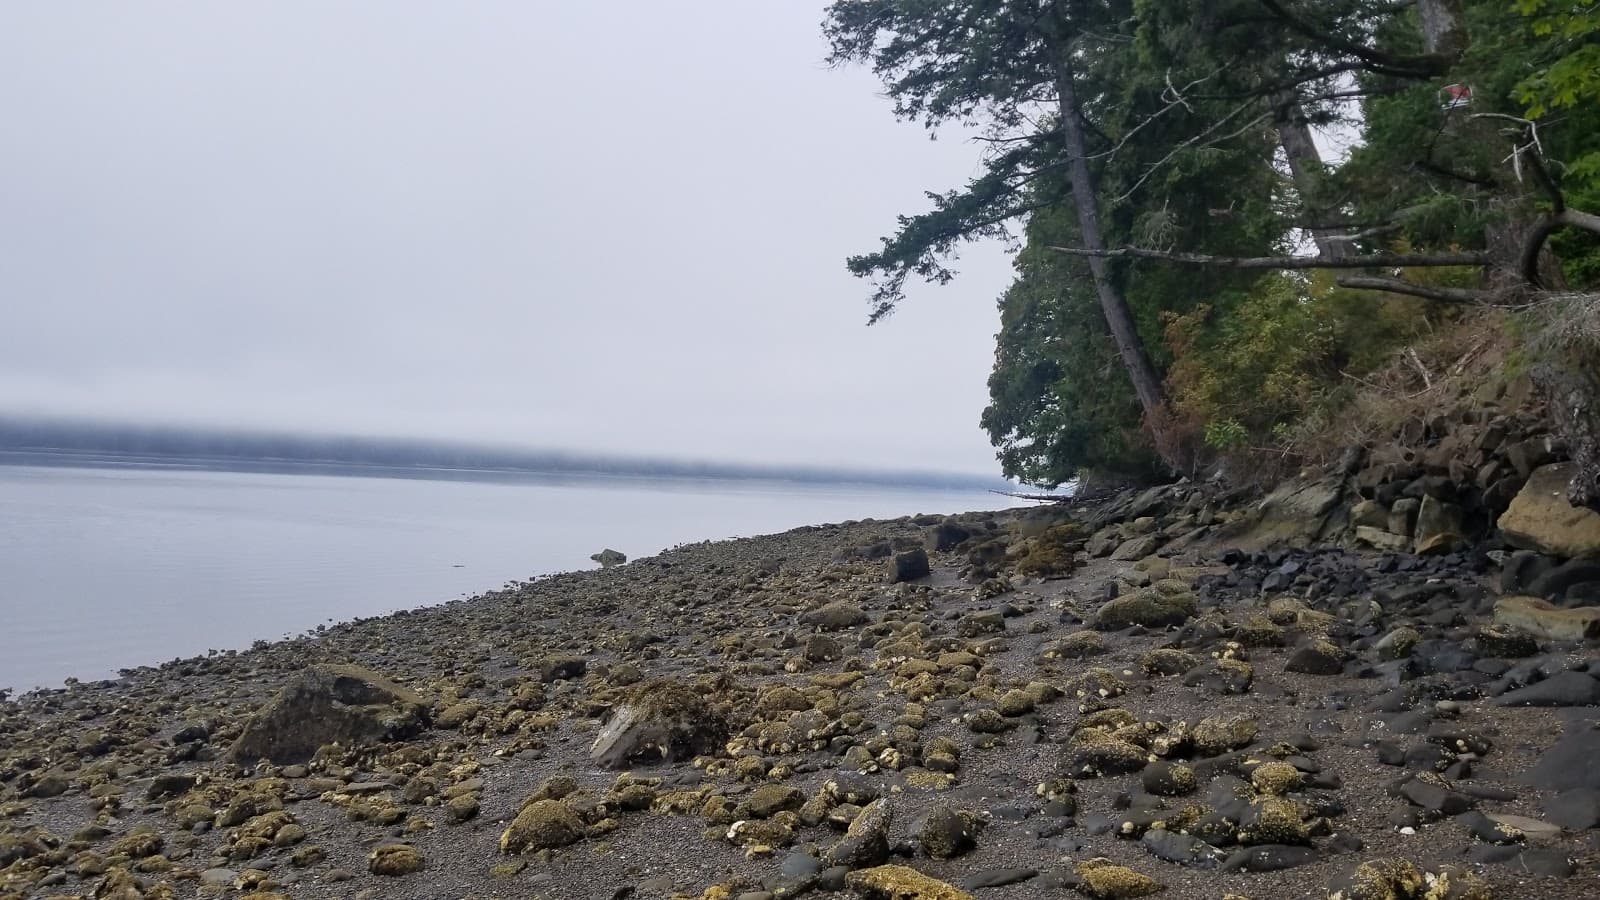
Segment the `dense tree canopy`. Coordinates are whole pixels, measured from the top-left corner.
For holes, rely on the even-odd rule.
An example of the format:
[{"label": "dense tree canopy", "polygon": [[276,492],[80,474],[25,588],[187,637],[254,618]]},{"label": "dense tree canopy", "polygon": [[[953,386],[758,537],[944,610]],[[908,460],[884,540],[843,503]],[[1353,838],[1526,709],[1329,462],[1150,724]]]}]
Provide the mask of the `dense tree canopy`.
[{"label": "dense tree canopy", "polygon": [[[1003,297],[990,406],[982,418],[1009,475],[1053,485],[1087,472],[1134,474],[1190,469],[1218,451],[1271,443],[1316,405],[1334,402],[1342,379],[1383,364],[1388,354],[1468,305],[1513,297],[1536,288],[1594,287],[1600,276],[1600,72],[1600,0],[1058,0],[837,0],[823,22],[835,64],[866,64],[880,77],[897,115],[933,126],[976,128],[982,172],[959,189],[930,193],[930,208],[903,217],[878,250],[849,259],[852,272],[875,280],[871,319],[882,319],[903,299],[907,279],[950,280],[949,260],[963,241],[1002,237],[1017,247],[1016,280]],[[1350,145],[1346,159],[1324,160],[1315,134]]]}]

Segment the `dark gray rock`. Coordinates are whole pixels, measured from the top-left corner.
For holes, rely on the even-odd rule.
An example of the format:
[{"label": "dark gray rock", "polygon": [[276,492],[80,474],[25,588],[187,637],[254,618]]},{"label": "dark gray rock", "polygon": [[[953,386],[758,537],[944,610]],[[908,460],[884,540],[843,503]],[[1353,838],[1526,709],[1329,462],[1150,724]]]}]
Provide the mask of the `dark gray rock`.
[{"label": "dark gray rock", "polygon": [[1505,693],[1493,700],[1494,705],[1502,706],[1568,707],[1600,705],[1600,680],[1578,672],[1564,671],[1537,683]]},{"label": "dark gray rock", "polygon": [[1398,791],[1403,797],[1418,807],[1440,816],[1454,816],[1466,812],[1476,804],[1475,799],[1465,794],[1454,791],[1433,782],[1412,777]]},{"label": "dark gray rock", "polygon": [[1572,861],[1564,852],[1557,850],[1527,848],[1520,846],[1489,845],[1485,844],[1469,848],[1463,855],[1469,862],[1510,866],[1526,875],[1563,878],[1571,876],[1575,871]]},{"label": "dark gray rock", "polygon": [[1038,874],[1037,870],[1022,868],[1016,869],[991,869],[975,872],[961,879],[957,886],[964,890],[973,891],[1021,883],[1035,878]]},{"label": "dark gray rock", "polygon": [[1274,844],[1267,844],[1240,849],[1231,854],[1222,864],[1223,871],[1270,872],[1316,863],[1322,856],[1314,847]]},{"label": "dark gray rock", "polygon": [[868,804],[852,821],[843,838],[828,850],[824,858],[826,862],[854,869],[875,865],[885,859],[889,852],[888,832],[893,820],[893,812],[886,802],[880,799]]},{"label": "dark gray rock", "polygon": [[918,547],[894,555],[887,565],[887,580],[892,583],[911,581],[930,575],[930,567],[926,549]]},{"label": "dark gray rock", "polygon": [[1479,812],[1474,810],[1462,814],[1456,817],[1455,821],[1469,832],[1474,837],[1489,844],[1509,844],[1522,842],[1525,836],[1519,831],[1505,827]]},{"label": "dark gray rock", "polygon": [[1595,827],[1600,824],[1600,789],[1590,788],[1575,788],[1563,792],[1545,801],[1543,807],[1547,819],[1560,827],[1571,830],[1581,830]]},{"label": "dark gray rock", "polygon": [[1140,841],[1150,853],[1159,859],[1176,864],[1200,868],[1213,868],[1217,866],[1223,853],[1205,842],[1192,836],[1162,829],[1146,831]]},{"label": "dark gray rock", "polygon": [[971,531],[950,519],[929,528],[926,533],[925,544],[926,549],[938,552],[946,552],[952,550],[971,537]]},{"label": "dark gray rock", "polygon": [[1529,594],[1555,601],[1565,598],[1573,588],[1581,585],[1600,582],[1600,561],[1588,560],[1570,560],[1547,571],[1532,582],[1525,591]]},{"label": "dark gray rock", "polygon": [[1544,790],[1562,791],[1577,788],[1588,788],[1600,790],[1600,766],[1595,766],[1595,760],[1600,759],[1600,732],[1581,717],[1575,717],[1566,722],[1562,736],[1555,745],[1541,755],[1538,761],[1518,779],[1523,783]]}]

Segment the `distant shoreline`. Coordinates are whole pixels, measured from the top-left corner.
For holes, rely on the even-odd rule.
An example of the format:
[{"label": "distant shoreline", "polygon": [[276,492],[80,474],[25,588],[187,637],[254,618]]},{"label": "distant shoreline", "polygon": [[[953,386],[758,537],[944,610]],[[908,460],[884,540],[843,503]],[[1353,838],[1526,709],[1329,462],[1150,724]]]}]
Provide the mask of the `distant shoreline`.
[{"label": "distant shoreline", "polygon": [[900,481],[828,480],[785,478],[775,475],[739,475],[609,472],[574,470],[407,466],[366,463],[261,459],[257,460],[192,457],[124,456],[86,453],[0,450],[0,467],[24,467],[87,470],[126,470],[160,472],[195,472],[373,478],[472,483],[529,484],[583,484],[631,482],[681,485],[727,483],[779,485],[788,488],[833,488],[852,487],[884,490],[945,491],[956,493],[976,493],[1000,488]]},{"label": "distant shoreline", "polygon": [[0,464],[49,467],[328,475],[450,481],[537,482],[620,479],[683,482],[765,482],[791,486],[828,485],[971,492],[1016,490],[1014,485],[997,477],[921,471],[903,472],[616,457],[570,451],[541,451],[426,440],[281,434],[104,423],[17,419],[0,416]]}]

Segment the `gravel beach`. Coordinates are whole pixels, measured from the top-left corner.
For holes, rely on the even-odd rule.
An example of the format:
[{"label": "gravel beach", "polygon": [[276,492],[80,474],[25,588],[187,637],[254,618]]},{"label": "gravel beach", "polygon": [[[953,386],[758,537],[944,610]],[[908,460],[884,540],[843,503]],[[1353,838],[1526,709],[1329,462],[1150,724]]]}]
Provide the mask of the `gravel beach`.
[{"label": "gravel beach", "polygon": [[1060,896],[1206,898],[1595,897],[1600,794],[1596,648],[1506,626],[1490,560],[1478,551],[1423,557],[1321,545],[1237,549],[1194,523],[1214,514],[1202,492],[1172,488],[1160,504],[1058,507],[809,527],[760,538],[689,545],[600,570],[561,575],[433,608],[342,624],[304,638],[134,671],[121,679],[26,695],[0,703],[0,897],[507,898],[1039,898]]}]

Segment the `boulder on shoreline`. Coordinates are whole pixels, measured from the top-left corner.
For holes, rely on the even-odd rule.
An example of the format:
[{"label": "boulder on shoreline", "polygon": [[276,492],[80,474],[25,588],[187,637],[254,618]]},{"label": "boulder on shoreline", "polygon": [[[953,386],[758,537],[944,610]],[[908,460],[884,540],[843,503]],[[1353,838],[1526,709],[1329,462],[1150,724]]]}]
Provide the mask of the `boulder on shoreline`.
[{"label": "boulder on shoreline", "polygon": [[637,761],[680,761],[712,750],[727,738],[727,723],[697,690],[681,683],[663,680],[646,685],[633,693],[629,700],[616,709],[595,740],[590,753],[593,762],[606,768],[623,769]]},{"label": "boulder on shoreline", "polygon": [[346,665],[315,665],[301,672],[271,701],[250,719],[227,754],[233,762],[249,762],[266,759],[278,764],[302,762],[310,759],[322,746],[334,743],[351,746],[407,739],[429,726],[428,704],[419,695],[370,670]]},{"label": "boulder on shoreline", "polygon": [[1600,513],[1588,508],[1572,506],[1565,494],[1575,472],[1573,463],[1557,463],[1536,469],[1499,519],[1498,526],[1507,543],[1517,547],[1565,558],[1600,558]]}]

